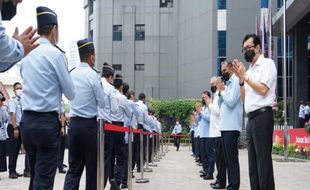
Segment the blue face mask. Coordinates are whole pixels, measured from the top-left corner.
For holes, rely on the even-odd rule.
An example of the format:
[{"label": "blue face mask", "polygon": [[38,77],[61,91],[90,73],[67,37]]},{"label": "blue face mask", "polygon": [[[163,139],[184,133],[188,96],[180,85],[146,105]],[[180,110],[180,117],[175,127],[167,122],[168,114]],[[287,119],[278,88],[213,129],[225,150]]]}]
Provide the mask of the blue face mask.
[{"label": "blue face mask", "polygon": [[16,14],[16,7],[11,0],[10,0],[6,2],[3,2],[1,12],[2,20],[7,21],[11,20]]}]

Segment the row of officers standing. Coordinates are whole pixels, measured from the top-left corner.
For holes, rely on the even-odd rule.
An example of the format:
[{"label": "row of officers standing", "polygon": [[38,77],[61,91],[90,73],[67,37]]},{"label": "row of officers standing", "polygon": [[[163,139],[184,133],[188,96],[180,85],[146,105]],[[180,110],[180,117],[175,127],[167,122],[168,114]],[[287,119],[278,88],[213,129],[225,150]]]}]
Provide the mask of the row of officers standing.
[{"label": "row of officers standing", "polygon": [[[94,67],[96,56],[93,41],[89,39],[84,39],[77,42],[81,63],[69,72],[67,68],[66,58],[63,51],[56,46],[59,36],[57,14],[52,10],[46,7],[37,7],[36,11],[37,21],[37,32],[40,38],[33,37],[32,33],[28,37],[32,46],[29,54],[21,60],[20,74],[23,80],[23,89],[21,97],[22,116],[19,125],[23,144],[29,159],[30,182],[28,190],[46,190],[53,189],[54,180],[59,158],[59,141],[61,130],[61,126],[59,118],[62,108],[61,102],[63,94],[70,102],[70,123],[68,131],[69,151],[69,168],[65,179],[64,190],[78,190],[81,176],[86,167],[86,190],[93,190],[97,188],[97,129],[98,119],[102,119],[107,123],[124,127],[132,126],[145,131],[161,133],[161,125],[152,112],[145,105],[146,96],[142,92],[139,96],[139,101],[135,102],[134,92],[129,89],[129,85],[123,82],[122,76],[114,73],[112,66],[104,62],[101,78]],[[121,184],[124,189],[127,185],[127,164],[128,151],[125,144],[130,140],[134,141],[133,167],[136,163],[139,170],[140,163],[139,137],[134,135],[134,139],[128,139],[128,134],[116,132],[107,132],[105,143],[105,174],[104,181],[105,186],[109,178],[112,190],[120,189]],[[16,42],[16,48],[23,48],[20,43]],[[5,61],[13,62],[13,58]],[[34,43],[38,38],[38,44]]]},{"label": "row of officers standing", "polygon": [[[212,77],[209,84],[212,87],[202,93],[202,103],[197,103],[191,117],[191,124],[192,148],[197,164],[203,168],[200,172],[200,176],[205,180],[214,180],[213,172],[216,166],[218,172],[214,183],[209,183],[213,189],[221,189],[238,190],[240,187],[240,171],[238,151],[238,141],[242,128],[244,110],[248,118],[246,129],[246,140],[248,152],[249,174],[250,184],[251,190],[271,190],[275,189],[272,160],[271,152],[272,154],[273,118],[272,107],[275,101],[275,95],[277,71],[273,60],[264,57],[261,53],[261,46],[259,37],[254,34],[247,34],[242,41],[242,51],[244,58],[250,65],[247,71],[242,63],[237,60],[229,61],[224,61],[221,66],[222,77]],[[226,176],[228,179],[228,185],[226,181]]]}]

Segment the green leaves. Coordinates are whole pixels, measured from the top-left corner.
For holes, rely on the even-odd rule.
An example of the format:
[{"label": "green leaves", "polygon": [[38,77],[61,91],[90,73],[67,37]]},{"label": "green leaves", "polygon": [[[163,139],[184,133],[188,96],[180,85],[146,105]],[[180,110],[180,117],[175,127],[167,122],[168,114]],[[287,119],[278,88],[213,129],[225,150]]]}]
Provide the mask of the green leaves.
[{"label": "green leaves", "polygon": [[179,121],[183,128],[183,132],[181,133],[187,133],[188,131],[189,119],[191,114],[194,109],[195,103],[200,101],[199,100],[191,99],[166,100],[156,100],[152,99],[150,103],[152,109],[155,111],[156,115],[159,119],[162,124],[163,130],[164,132],[171,131],[177,121]]}]

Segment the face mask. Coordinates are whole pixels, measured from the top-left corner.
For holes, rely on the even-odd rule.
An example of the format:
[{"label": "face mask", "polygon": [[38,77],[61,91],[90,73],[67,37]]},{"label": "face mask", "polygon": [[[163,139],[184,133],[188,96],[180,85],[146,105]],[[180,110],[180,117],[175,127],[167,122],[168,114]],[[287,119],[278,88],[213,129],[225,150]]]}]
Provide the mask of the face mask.
[{"label": "face mask", "polygon": [[225,72],[222,74],[223,78],[224,81],[228,81],[230,78],[230,74],[227,72]]},{"label": "face mask", "polygon": [[16,96],[21,97],[22,91],[23,90],[20,89],[16,90]]},{"label": "face mask", "polygon": [[206,105],[206,104],[203,98],[202,100],[202,104],[205,105]]},{"label": "face mask", "polygon": [[216,92],[217,88],[216,86],[211,86],[211,92],[214,93]]},{"label": "face mask", "polygon": [[7,2],[3,2],[2,6],[1,15],[2,16],[2,20],[7,21],[11,20],[16,14],[16,6],[14,6],[13,2],[10,0]]},{"label": "face mask", "polygon": [[244,57],[247,62],[252,63],[253,60],[255,56],[255,54],[254,50],[247,50],[246,52],[245,50]]}]

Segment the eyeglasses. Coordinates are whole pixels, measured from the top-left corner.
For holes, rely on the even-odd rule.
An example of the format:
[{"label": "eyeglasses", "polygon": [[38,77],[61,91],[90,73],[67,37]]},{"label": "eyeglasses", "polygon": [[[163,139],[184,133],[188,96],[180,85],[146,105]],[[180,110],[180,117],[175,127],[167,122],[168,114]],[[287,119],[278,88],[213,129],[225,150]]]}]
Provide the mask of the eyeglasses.
[{"label": "eyeglasses", "polygon": [[242,50],[242,54],[243,53],[247,51],[248,50],[250,50],[254,48],[256,46],[253,45],[251,46],[250,46],[242,48],[241,52]]}]

